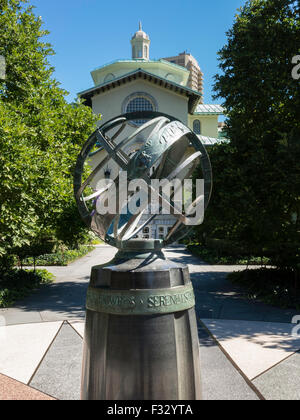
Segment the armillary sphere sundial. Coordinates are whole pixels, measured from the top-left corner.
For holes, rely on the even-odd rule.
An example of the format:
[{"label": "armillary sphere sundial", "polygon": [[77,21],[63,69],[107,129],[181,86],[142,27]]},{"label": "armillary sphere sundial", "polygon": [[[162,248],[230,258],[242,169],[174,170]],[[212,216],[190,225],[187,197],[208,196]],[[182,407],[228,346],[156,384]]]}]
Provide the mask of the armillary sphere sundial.
[{"label": "armillary sphere sundial", "polygon": [[[210,162],[205,148],[197,136],[187,127],[172,116],[155,112],[136,112],[119,116],[105,123],[90,136],[79,155],[75,171],[74,190],[80,214],[88,226],[103,240],[119,250],[112,262],[92,268],[91,279],[87,295],[82,385],[82,400],[174,400],[201,399],[199,353],[193,290],[187,266],[167,260],[161,249],[187,235],[194,225],[202,223],[205,209],[209,203],[212,187],[212,174]],[[166,214],[166,208],[172,215],[173,225],[164,239],[138,239],[138,234],[161,214]],[[194,199],[190,183],[185,183],[200,163],[205,185]],[[170,183],[176,180],[168,195],[152,181],[163,180]],[[127,191],[127,182],[133,182],[137,194]],[[182,209],[182,195],[189,204]],[[189,187],[179,188],[181,184]]]}]

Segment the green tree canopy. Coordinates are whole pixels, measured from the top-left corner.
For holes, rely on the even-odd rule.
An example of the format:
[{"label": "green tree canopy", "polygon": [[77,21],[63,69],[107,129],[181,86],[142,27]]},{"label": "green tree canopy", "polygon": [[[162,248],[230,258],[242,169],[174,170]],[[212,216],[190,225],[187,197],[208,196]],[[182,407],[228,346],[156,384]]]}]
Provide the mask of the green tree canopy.
[{"label": "green tree canopy", "polygon": [[299,262],[300,200],[300,83],[292,78],[292,58],[300,52],[300,24],[298,3],[290,0],[252,0],[246,2],[237,15],[233,26],[227,34],[227,43],[219,53],[221,74],[217,76],[215,85],[216,97],[223,98],[227,114],[226,124],[230,144],[216,147],[211,152],[215,182],[214,195],[203,229],[211,236],[231,239],[255,252],[270,254],[276,264],[296,267]]},{"label": "green tree canopy", "polygon": [[96,118],[90,109],[79,103],[69,105],[65,98],[67,92],[60,88],[58,83],[53,77],[53,70],[47,59],[53,52],[51,46],[43,40],[48,33],[42,29],[42,21],[34,13],[27,0],[0,0],[0,54],[6,58],[6,79],[0,82],[0,256],[4,257],[11,253],[14,249],[53,237],[70,243],[78,241],[83,232],[83,227],[78,218],[73,197],[72,178],[77,155],[85,140],[94,129]]}]

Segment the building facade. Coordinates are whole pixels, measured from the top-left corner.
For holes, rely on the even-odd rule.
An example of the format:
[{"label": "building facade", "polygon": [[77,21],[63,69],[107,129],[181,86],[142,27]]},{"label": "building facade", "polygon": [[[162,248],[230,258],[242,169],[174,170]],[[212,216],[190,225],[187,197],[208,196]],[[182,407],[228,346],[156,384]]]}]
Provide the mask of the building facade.
[{"label": "building facade", "polygon": [[[183,53],[176,57],[169,57],[165,59],[150,60],[150,37],[143,31],[140,23],[139,29],[131,39],[132,58],[125,60],[117,60],[93,70],[91,74],[94,84],[91,88],[79,93],[80,97],[84,100],[86,105],[91,107],[96,114],[101,114],[101,124],[121,114],[136,111],[157,111],[174,116],[194,131],[200,138],[203,143],[209,146],[218,142],[218,118],[223,112],[222,107],[218,105],[203,105],[203,75],[197,62],[190,54]],[[164,238],[174,223],[174,217],[163,215],[158,217],[138,235],[147,238]],[[122,134],[124,138],[131,134],[144,121],[136,121],[127,126]],[[107,167],[103,169],[102,177],[107,177],[107,174],[113,174],[114,168]],[[147,132],[140,134],[136,141],[143,142]]]}]

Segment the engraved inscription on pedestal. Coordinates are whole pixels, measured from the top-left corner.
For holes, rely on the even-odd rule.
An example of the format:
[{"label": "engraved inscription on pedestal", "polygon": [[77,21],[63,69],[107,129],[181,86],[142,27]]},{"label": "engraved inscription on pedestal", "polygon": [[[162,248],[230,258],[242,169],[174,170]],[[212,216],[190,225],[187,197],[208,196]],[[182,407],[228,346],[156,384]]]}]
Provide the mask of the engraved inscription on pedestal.
[{"label": "engraved inscription on pedestal", "polygon": [[133,315],[148,315],[163,313],[170,313],[182,311],[191,308],[195,305],[195,299],[191,282],[187,285],[168,289],[148,290],[138,290],[120,291],[89,287],[87,295],[87,309],[94,311],[114,314]]}]

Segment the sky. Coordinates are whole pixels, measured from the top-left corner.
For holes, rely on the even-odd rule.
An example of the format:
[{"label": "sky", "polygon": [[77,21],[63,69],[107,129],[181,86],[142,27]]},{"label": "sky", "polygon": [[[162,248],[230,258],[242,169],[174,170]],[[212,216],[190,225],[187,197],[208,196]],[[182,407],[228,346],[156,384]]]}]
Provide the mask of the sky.
[{"label": "sky", "polygon": [[196,58],[204,75],[204,103],[220,103],[220,100],[212,100],[213,91],[214,75],[219,72],[218,66],[217,53],[226,43],[226,33],[232,26],[237,11],[247,0],[164,0],[140,1],[136,0],[126,1],[116,0],[112,1],[92,0],[29,0],[35,6],[34,13],[42,17],[44,28],[51,31],[46,40],[51,43],[56,53],[55,56],[49,58],[51,65],[55,67],[54,77],[61,83],[61,87],[71,93],[66,98],[70,101],[74,100],[79,92],[94,86],[89,72],[96,68],[117,59],[131,58],[131,50],[130,39],[138,29],[139,20],[141,21],[143,29],[150,37],[150,59],[156,59],[175,55],[186,50]]}]

